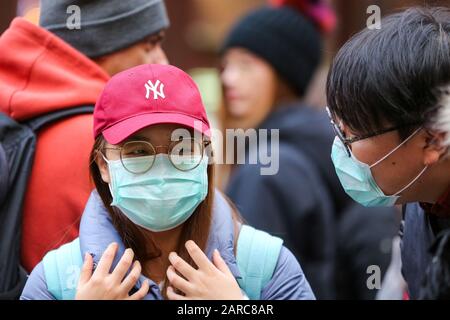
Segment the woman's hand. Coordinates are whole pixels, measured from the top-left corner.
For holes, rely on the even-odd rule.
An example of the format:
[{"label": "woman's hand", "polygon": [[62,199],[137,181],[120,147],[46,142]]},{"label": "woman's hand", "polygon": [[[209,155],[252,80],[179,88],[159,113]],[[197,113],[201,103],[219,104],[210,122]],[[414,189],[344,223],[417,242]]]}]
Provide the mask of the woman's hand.
[{"label": "woman's hand", "polygon": [[135,300],[139,300],[145,297],[149,289],[149,284],[146,280],[137,292],[130,296],[129,292],[135,285],[141,273],[141,264],[137,261],[133,264],[133,268],[127,276],[126,275],[133,261],[134,255],[132,249],[127,249],[124,253],[114,270],[110,273],[111,267],[118,248],[117,243],[111,243],[103,254],[95,271],[92,274],[93,266],[93,259],[89,253],[85,255],[84,263],[81,271],[75,299],[78,300],[113,300],[118,299]]},{"label": "woman's hand", "polygon": [[[213,264],[198,246],[192,241],[187,241],[186,247],[189,254],[199,269],[195,269],[175,253],[173,251],[169,256],[170,265],[167,271],[167,275],[171,285],[167,290],[167,295],[170,300],[198,300],[202,299],[215,300],[234,300],[245,299],[237,282],[225,262],[216,249],[213,253]],[[175,289],[180,291],[185,295],[176,294]],[[182,275],[178,275],[176,271]]]}]

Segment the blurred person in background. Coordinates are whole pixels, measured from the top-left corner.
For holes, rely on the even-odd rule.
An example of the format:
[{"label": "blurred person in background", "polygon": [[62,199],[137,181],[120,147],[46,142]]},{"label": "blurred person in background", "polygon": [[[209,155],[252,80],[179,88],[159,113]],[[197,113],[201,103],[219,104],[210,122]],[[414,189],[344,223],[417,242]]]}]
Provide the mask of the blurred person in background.
[{"label": "blurred person in background", "polygon": [[[274,175],[260,175],[260,165],[243,164],[233,167],[226,191],[249,224],[282,237],[300,261],[314,292],[319,299],[331,299],[335,297],[334,286],[335,249],[334,245],[335,221],[334,211],[342,209],[347,201],[333,170],[329,157],[329,147],[332,141],[332,134],[325,114],[302,104],[302,99],[315,72],[321,61],[323,27],[329,23],[326,19],[334,19],[334,15],[322,6],[324,15],[312,17],[300,6],[285,4],[272,4],[249,13],[236,24],[226,38],[222,48],[222,71],[221,76],[225,97],[223,128],[262,129],[280,129],[279,172]],[[301,4],[306,1],[296,1]]]},{"label": "blurred person in background", "polygon": [[[16,18],[0,38],[0,110],[18,122],[22,122],[51,113],[67,110],[69,115],[74,106],[92,106],[111,75],[131,67],[145,63],[169,63],[160,45],[169,22],[164,2],[160,0],[104,1],[41,0],[40,26],[35,25],[22,18]],[[79,220],[93,187],[89,179],[89,154],[94,141],[92,137],[92,113],[85,113],[66,117],[62,120],[49,124],[39,131],[34,161],[24,200],[21,247],[22,265],[29,273],[48,251],[78,237]],[[68,29],[66,22],[68,8],[71,4],[80,7],[81,24],[79,29]]]},{"label": "blurred person in background", "polygon": [[[221,77],[225,95],[225,103],[223,111],[223,129],[235,128],[250,129],[279,129],[279,171],[276,175],[260,175],[261,165],[246,164],[220,167],[230,177],[225,190],[248,223],[284,238],[286,244],[298,258],[318,299],[374,299],[377,291],[367,288],[367,266],[376,264],[385,272],[390,260],[390,243],[396,232],[395,209],[379,209],[376,216],[372,210],[355,203],[346,195],[339,182],[329,155],[334,137],[326,112],[305,104],[304,98],[321,61],[324,35],[333,29],[335,19],[332,11],[320,1],[272,1],[270,5],[252,12],[240,20],[233,28],[223,44]],[[383,251],[382,242],[387,243],[387,249]]]},{"label": "blurred person in background", "polygon": [[401,240],[402,272],[408,286],[408,294],[411,299],[430,299],[449,298],[450,214],[450,162],[448,156],[448,129],[445,125],[445,110],[448,104],[450,77],[450,8],[426,8],[416,7],[384,18],[381,22],[382,28],[376,31],[366,29],[357,34],[343,46],[335,58],[328,77],[327,92],[330,116],[336,135],[332,150],[332,158],[343,187],[354,200],[368,207],[403,205],[403,219],[400,231]]}]

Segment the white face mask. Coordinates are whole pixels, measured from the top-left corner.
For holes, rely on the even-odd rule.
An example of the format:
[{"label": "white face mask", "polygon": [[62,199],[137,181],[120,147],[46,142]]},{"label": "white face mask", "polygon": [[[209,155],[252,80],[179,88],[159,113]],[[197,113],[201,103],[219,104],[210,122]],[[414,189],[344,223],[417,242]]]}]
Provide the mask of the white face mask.
[{"label": "white face mask", "polygon": [[424,173],[429,166],[425,166],[423,170],[408,184],[392,195],[385,195],[376,182],[372,174],[371,169],[386,159],[396,151],[419,132],[421,129],[420,127],[399,145],[387,154],[370,166],[360,161],[351,153],[351,157],[348,157],[347,151],[344,145],[340,139],[336,136],[332,149],[332,159],[339,179],[345,191],[352,199],[361,204],[368,207],[385,206],[394,206],[399,198],[400,194],[412,186]]}]

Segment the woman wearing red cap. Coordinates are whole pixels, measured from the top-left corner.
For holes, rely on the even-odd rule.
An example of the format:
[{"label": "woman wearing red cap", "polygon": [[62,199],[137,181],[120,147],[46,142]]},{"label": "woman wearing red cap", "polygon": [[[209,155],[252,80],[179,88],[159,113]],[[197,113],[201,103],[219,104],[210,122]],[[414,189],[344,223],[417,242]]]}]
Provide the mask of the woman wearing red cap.
[{"label": "woman wearing red cap", "polygon": [[96,105],[94,116],[94,128],[95,144],[92,151],[90,169],[96,188],[88,202],[80,224],[80,235],[76,240],[48,253],[31,274],[22,295],[22,299],[240,299],[314,299],[314,295],[296,259],[282,244],[281,240],[242,224],[232,205],[213,186],[213,170],[209,123],[197,87],[187,74],[173,66],[153,65],[142,65],[117,74],[106,85]]}]

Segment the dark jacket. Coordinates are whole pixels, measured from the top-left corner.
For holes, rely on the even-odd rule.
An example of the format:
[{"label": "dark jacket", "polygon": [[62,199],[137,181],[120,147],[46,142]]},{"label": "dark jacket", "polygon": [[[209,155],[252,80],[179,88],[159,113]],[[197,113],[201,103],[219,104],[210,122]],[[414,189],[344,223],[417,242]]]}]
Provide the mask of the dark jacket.
[{"label": "dark jacket", "polygon": [[378,266],[381,272],[381,276],[384,277],[391,262],[392,241],[398,233],[400,221],[400,212],[394,207],[364,207],[360,204],[354,203],[343,213],[341,218],[338,223],[337,232],[337,263],[336,267],[337,293],[336,298],[348,300],[375,300],[378,290],[371,288],[367,285],[367,281],[370,275],[368,272],[368,266]]},{"label": "dark jacket", "polygon": [[[334,136],[326,113],[311,108],[295,105],[289,105],[278,109],[261,125],[260,129],[279,129],[279,172],[274,175],[260,175],[261,164],[244,164],[237,167],[227,188],[227,193],[234,202],[246,221],[251,225],[274,234],[283,238],[287,247],[291,249],[298,258],[318,299],[331,299],[335,297],[334,287],[335,235],[335,212],[340,212],[350,201],[341,187],[330,158],[331,147]],[[247,149],[250,154],[257,150]]]},{"label": "dark jacket", "polygon": [[450,230],[450,218],[440,218],[432,214],[427,214],[417,202],[404,207],[404,219],[401,230],[402,241],[401,245],[402,253],[402,273],[408,285],[408,291],[411,299],[418,299],[422,296],[423,290],[429,291],[427,287],[430,285],[426,276],[430,268],[434,255],[431,249],[437,239],[437,235],[446,230]]}]

